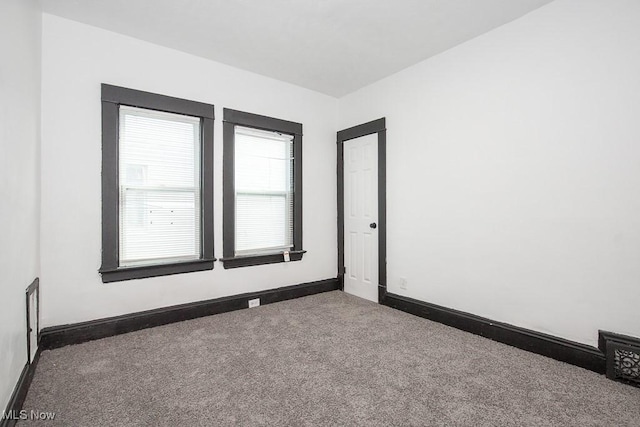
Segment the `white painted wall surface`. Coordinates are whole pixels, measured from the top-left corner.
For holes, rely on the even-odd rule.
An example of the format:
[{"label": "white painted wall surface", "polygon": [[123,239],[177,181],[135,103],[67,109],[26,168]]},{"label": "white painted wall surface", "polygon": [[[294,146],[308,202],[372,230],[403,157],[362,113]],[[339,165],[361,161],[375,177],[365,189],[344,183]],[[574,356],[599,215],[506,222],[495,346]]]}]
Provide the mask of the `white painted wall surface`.
[{"label": "white painted wall surface", "polygon": [[[341,99],[339,121],[342,129],[386,115],[388,132],[388,265],[389,291],[595,346],[598,328],[640,337],[640,24],[640,2],[633,0],[558,0],[526,16]],[[408,278],[408,290],[399,289],[399,277]]]},{"label": "white painted wall surface", "polygon": [[[42,264],[43,326],[66,324],[236,294],[273,288],[334,277],[337,272],[335,174],[335,139],[337,100],[314,92],[187,54],[50,15],[43,14],[42,149]],[[101,118],[100,83],[106,83],[214,104],[216,108],[215,139],[215,256],[222,257],[222,108],[226,107],[303,123],[303,186],[303,246],[308,252],[302,261],[225,270],[220,262],[210,271],[106,284],[102,284],[98,271],[101,261]]]},{"label": "white painted wall surface", "polygon": [[0,310],[0,411],[5,409],[22,370],[27,362],[25,289],[39,275],[39,163],[40,129],[40,62],[41,16],[39,7],[34,0],[1,0],[0,5],[0,106],[0,299],[2,306]]}]

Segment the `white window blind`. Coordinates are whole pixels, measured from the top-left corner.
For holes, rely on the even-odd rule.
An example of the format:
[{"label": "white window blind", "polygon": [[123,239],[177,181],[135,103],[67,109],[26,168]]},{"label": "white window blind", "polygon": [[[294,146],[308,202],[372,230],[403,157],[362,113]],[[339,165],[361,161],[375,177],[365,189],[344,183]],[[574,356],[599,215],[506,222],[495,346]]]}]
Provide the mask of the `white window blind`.
[{"label": "white window blind", "polygon": [[119,260],[120,266],[128,266],[196,259],[201,257],[200,149],[200,118],[130,107],[121,106],[119,116]]},{"label": "white window blind", "polygon": [[235,126],[235,249],[236,255],[276,252],[293,248],[293,136],[276,132]]}]

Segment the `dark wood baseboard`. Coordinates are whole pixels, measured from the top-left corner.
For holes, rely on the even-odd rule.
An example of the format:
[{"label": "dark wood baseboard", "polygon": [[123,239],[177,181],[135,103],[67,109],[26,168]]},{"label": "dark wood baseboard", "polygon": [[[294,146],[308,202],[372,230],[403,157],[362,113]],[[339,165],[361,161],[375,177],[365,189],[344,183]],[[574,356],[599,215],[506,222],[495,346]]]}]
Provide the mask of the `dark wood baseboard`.
[{"label": "dark wood baseboard", "polygon": [[8,403],[4,414],[0,414],[0,427],[13,427],[17,423],[22,409],[38,363],[40,355],[40,348],[38,348],[32,362],[25,365],[19,378],[15,388]]},{"label": "dark wood baseboard", "polygon": [[534,331],[495,321],[482,317],[394,294],[386,293],[381,300],[381,304],[465,331],[525,350],[578,366],[602,374],[606,372],[605,354],[597,348]]},{"label": "dark wood baseboard", "polygon": [[336,277],[335,278],[263,291],[231,296],[222,298],[179,305],[80,323],[44,328],[41,332],[40,345],[42,349],[52,349],[143,329],[206,316],[247,308],[249,300],[259,298],[261,305],[272,303],[339,289],[339,281]]}]

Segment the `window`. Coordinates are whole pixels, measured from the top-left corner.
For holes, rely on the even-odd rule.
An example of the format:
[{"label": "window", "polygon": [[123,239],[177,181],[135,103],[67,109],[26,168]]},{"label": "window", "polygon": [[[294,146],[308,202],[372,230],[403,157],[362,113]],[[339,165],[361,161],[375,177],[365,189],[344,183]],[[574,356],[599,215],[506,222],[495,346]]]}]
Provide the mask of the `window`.
[{"label": "window", "polygon": [[302,209],[302,124],[232,110],[224,109],[224,201],[223,205],[224,241],[224,267],[229,268],[283,262],[287,253],[290,261],[302,260]]},{"label": "window", "polygon": [[102,84],[103,144],[103,246],[101,274],[104,282],[108,282],[204,270],[213,268],[213,214],[212,163],[214,106],[206,104]]}]

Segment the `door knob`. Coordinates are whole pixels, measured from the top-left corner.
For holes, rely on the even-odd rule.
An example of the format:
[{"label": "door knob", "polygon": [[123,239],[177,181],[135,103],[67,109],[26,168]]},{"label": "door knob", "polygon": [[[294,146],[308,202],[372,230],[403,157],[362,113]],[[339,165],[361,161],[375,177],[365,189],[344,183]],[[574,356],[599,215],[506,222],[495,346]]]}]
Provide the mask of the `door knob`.
[{"label": "door knob", "polygon": [[369,228],[375,229],[377,226],[378,225],[374,222],[369,225],[371,227]]}]

